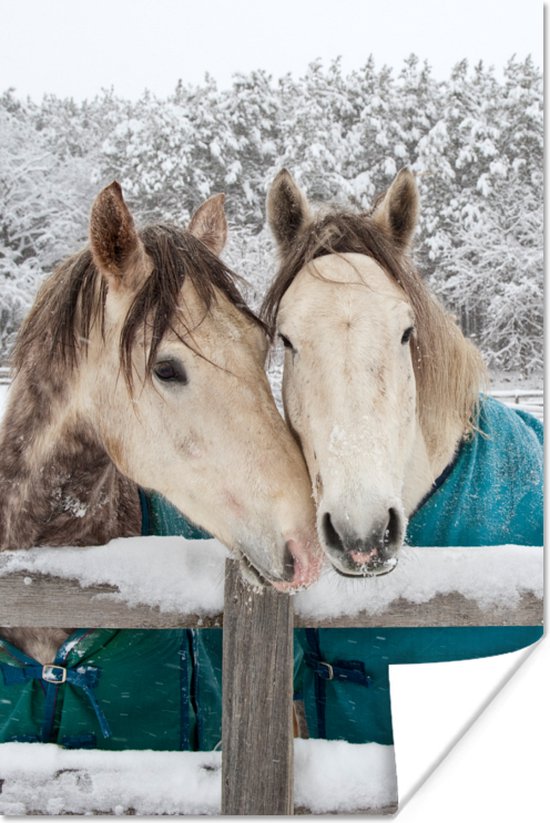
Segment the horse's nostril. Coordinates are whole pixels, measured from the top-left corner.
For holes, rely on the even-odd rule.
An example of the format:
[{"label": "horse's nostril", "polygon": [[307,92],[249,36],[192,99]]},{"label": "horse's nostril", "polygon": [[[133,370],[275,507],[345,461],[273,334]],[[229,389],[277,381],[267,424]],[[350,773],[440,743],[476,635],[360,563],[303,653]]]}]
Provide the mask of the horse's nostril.
[{"label": "horse's nostril", "polygon": [[327,512],[323,515],[322,524],[323,535],[326,543],[329,548],[343,551],[344,548],[342,540],[340,536],[333,525],[330,513]]},{"label": "horse's nostril", "polygon": [[283,567],[283,581],[289,582],[294,579],[295,571],[295,559],[290,549],[288,540],[285,545],[285,549]]},{"label": "horse's nostril", "polygon": [[388,519],[384,535],[384,545],[388,546],[393,546],[401,542],[401,518],[397,510],[393,508],[390,508],[388,514]]}]

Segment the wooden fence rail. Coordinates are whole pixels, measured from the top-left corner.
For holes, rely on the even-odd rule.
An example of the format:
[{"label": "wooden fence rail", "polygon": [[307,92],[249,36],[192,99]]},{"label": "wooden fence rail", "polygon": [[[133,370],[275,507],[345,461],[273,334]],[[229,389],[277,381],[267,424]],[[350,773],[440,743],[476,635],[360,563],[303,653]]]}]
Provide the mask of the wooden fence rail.
[{"label": "wooden fence rail", "polygon": [[[0,626],[72,626],[76,625],[115,628],[135,627],[152,628],[224,626],[223,677],[222,792],[222,813],[226,815],[293,814],[293,742],[292,721],[293,627],[302,625],[327,627],[513,625],[539,625],[543,619],[542,594],[526,590],[510,604],[485,606],[458,592],[436,595],[422,604],[412,603],[401,597],[376,614],[365,610],[351,616],[319,618],[294,615],[294,598],[270,590],[255,592],[243,584],[236,561],[226,560],[223,613],[204,615],[164,612],[152,606],[128,606],[112,599],[116,586],[96,585],[83,588],[78,581],[35,572],[21,571],[6,572],[6,562],[0,554]],[[277,756],[265,758],[266,744]]]},{"label": "wooden fence rail", "polygon": [[[98,585],[82,587],[78,581],[32,572],[32,584],[26,572],[12,572],[0,578],[0,626],[63,627],[73,625],[77,614],[79,625],[100,628],[208,628],[225,626],[232,613],[245,608],[245,600],[249,603],[266,600],[272,593],[258,593],[248,590],[242,601],[229,602],[227,589],[223,612],[201,615],[177,611],[162,611],[157,607],[143,604],[132,606],[104,597],[117,591],[116,586]],[[437,594],[426,602],[415,603],[403,598],[396,599],[386,608],[375,613],[365,610],[352,614],[327,617],[305,616],[293,610],[293,626],[319,628],[358,628],[395,627],[541,625],[543,620],[542,599],[531,592],[524,592],[515,603],[481,605],[458,591],[446,594]],[[283,597],[291,606],[293,598]],[[227,571],[226,581],[231,578]]]}]

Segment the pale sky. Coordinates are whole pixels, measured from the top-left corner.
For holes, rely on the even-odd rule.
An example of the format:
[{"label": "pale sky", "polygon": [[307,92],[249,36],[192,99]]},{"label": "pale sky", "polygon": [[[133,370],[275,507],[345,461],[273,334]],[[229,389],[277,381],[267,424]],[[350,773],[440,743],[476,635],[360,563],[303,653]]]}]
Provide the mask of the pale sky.
[{"label": "pale sky", "polygon": [[177,80],[200,83],[207,71],[225,88],[235,72],[263,68],[277,78],[289,71],[299,75],[318,56],[327,62],[341,54],[345,70],[361,67],[372,52],[378,67],[385,64],[400,68],[404,57],[413,52],[430,63],[437,77],[447,77],[450,67],[464,57],[475,63],[480,59],[499,68],[515,53],[521,60],[530,53],[540,67],[543,63],[543,3],[538,0],[0,0],[0,92],[13,85],[19,96],[29,95],[38,100],[46,92],[83,99],[111,86],[122,96],[137,98],[145,87],[162,96],[174,90]]}]

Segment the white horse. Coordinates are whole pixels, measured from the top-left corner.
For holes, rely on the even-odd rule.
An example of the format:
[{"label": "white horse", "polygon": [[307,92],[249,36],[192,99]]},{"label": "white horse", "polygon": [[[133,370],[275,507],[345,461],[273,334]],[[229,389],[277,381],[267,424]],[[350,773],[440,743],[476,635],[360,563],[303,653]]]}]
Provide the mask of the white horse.
[{"label": "white horse", "polygon": [[[159,492],[192,521],[208,531],[236,553],[247,576],[285,590],[310,584],[318,575],[321,554],[315,535],[315,516],[307,470],[301,454],[276,407],[263,369],[268,343],[264,326],[243,303],[232,275],[218,257],[228,233],[221,194],[209,199],[195,213],[187,230],[160,224],[138,232],[117,183],[101,191],[92,208],[89,247],[69,259],[44,283],[19,336],[14,358],[15,372],[0,433],[0,550],[46,545],[97,545],[116,537],[140,534],[141,519],[138,486]],[[36,637],[48,629],[30,633],[11,629],[8,637],[48,663],[60,640],[58,631],[49,638]]]},{"label": "white horse", "polygon": [[278,174],[268,195],[268,217],[281,254],[281,266],[264,304],[264,317],[277,331],[286,348],[283,383],[283,395],[286,417],[303,450],[313,485],[319,537],[333,565],[340,573],[366,576],[384,574],[393,569],[405,534],[407,519],[452,460],[462,439],[472,431],[484,369],[477,349],[466,340],[449,314],[439,305],[411,265],[408,254],[418,215],[418,195],[414,177],[408,170],[401,170],[370,216],[331,210],[314,215],[305,196],[285,169]]}]

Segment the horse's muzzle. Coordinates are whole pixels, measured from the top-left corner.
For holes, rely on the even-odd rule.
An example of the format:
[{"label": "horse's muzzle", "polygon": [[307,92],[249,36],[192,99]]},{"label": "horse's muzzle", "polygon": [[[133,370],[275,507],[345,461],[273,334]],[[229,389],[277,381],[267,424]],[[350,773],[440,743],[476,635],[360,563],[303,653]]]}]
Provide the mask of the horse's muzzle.
[{"label": "horse's muzzle", "polygon": [[321,531],[326,552],[336,571],[346,576],[361,576],[368,577],[384,575],[392,571],[397,565],[397,554],[403,542],[405,527],[404,517],[398,509],[391,507],[384,518],[367,529],[365,536],[360,536],[347,526],[342,526],[334,521],[330,513],[325,513],[321,519]]},{"label": "horse's muzzle", "polygon": [[243,577],[256,587],[272,585],[278,591],[290,593],[307,587],[318,579],[323,562],[322,551],[316,539],[312,538],[303,539],[297,536],[286,540],[284,546],[283,560],[280,573],[263,565],[260,565],[256,560],[252,560],[250,554],[240,549],[241,570]]},{"label": "horse's muzzle", "polygon": [[320,547],[315,539],[293,537],[286,541],[285,546],[284,578],[280,581],[273,581],[273,586],[278,590],[284,592],[291,592],[306,588],[318,579],[323,561]]}]

